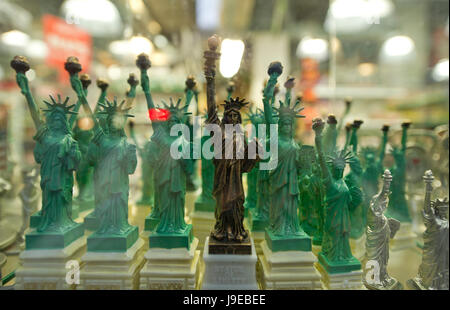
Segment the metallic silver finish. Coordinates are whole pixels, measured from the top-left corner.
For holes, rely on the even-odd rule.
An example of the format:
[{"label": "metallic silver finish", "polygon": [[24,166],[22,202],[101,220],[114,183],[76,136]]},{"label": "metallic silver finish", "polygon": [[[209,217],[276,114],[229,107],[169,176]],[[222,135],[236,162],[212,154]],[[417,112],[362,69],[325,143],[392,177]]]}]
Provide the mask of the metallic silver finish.
[{"label": "metallic silver finish", "polygon": [[[389,240],[394,237],[400,226],[399,220],[385,217],[384,213],[389,203],[390,187],[392,180],[392,176],[389,170],[385,170],[383,177],[383,186],[381,191],[372,198],[367,216],[366,239],[366,257],[365,255],[366,268],[363,268],[364,272],[363,283],[368,289],[377,290],[389,290],[402,289],[403,287],[400,282],[394,278],[390,277],[387,271],[387,267],[389,258]],[[373,269],[368,270],[369,263]]]},{"label": "metallic silver finish", "polygon": [[449,228],[448,213],[449,203],[448,198],[431,200],[431,195],[433,191],[433,185],[434,177],[431,170],[427,170],[424,177],[423,177],[426,187],[423,215],[424,222],[426,229],[423,235],[424,243],[422,258],[422,262],[419,268],[418,274],[415,278],[408,280],[408,286],[413,289],[430,290],[449,290]]}]

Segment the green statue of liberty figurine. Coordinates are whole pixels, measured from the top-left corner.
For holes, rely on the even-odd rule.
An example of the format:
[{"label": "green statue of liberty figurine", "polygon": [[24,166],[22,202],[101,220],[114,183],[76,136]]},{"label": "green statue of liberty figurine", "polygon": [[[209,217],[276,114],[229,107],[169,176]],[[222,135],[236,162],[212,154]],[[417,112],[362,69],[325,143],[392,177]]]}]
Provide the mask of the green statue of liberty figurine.
[{"label": "green statue of liberty figurine", "polygon": [[16,56],[11,62],[11,66],[16,72],[16,80],[23,94],[26,98],[37,133],[34,137],[36,144],[34,151],[34,156],[37,163],[41,165],[40,170],[41,180],[40,184],[42,192],[42,205],[41,218],[37,228],[26,235],[26,249],[39,249],[64,248],[84,234],[84,229],[82,224],[74,222],[71,216],[72,204],[72,192],[74,183],[73,174],[80,162],[81,156],[78,144],[72,135],[66,115],[76,113],[71,111],[74,105],[67,105],[69,100],[68,96],[63,102],[60,95],[56,99],[50,96],[51,102],[43,101],[48,108],[44,109],[46,121],[41,120],[38,108],[31,93],[25,73],[31,68],[25,56]]},{"label": "green statue of liberty figurine", "polygon": [[[299,114],[303,109],[298,100],[292,105],[289,87],[286,96],[285,102],[280,101],[280,108],[272,108],[271,103],[275,86],[283,68],[280,62],[271,63],[268,70],[269,80],[264,91],[263,99],[265,120],[267,126],[275,123],[273,116],[275,111],[278,118],[278,152],[277,165],[269,173],[271,203],[269,221],[269,225],[266,229],[266,241],[269,247],[273,252],[294,250],[301,251],[311,251],[311,239],[303,230],[300,225],[297,211],[300,197],[298,181],[298,175],[301,168],[301,148],[294,140],[294,122],[296,118],[305,117]],[[287,86],[294,81],[288,81]]]},{"label": "green statue of liberty figurine", "polygon": [[91,141],[96,147],[90,149],[88,155],[95,168],[95,191],[96,199],[95,214],[99,220],[99,227],[87,240],[88,251],[124,252],[138,240],[138,227],[129,224],[128,219],[129,175],[134,173],[137,165],[136,146],[128,143],[124,129],[127,118],[133,116],[128,113],[131,108],[125,106],[125,99],[120,104],[115,97],[113,102],[106,100],[106,104],[98,103],[99,107],[97,114],[106,116],[104,125],[107,130],[103,130],[100,126],[91,109],[84,94],[81,83],[78,77],[78,72],[72,68],[76,65],[81,67],[76,57],[69,57],[65,65],[65,69],[69,72],[71,84],[88,116],[94,121],[94,136]]},{"label": "green statue of liberty figurine", "polygon": [[[215,169],[214,164],[212,159],[208,159],[204,157],[202,151],[201,156],[201,179],[202,189],[201,193],[197,199],[196,199],[194,207],[196,211],[205,212],[214,212],[216,204],[215,198],[213,194],[214,178]],[[234,83],[230,81],[227,88],[227,98],[231,98],[232,94],[234,90]],[[210,139],[210,135],[201,135],[201,148],[203,149],[205,142]],[[208,152],[214,153],[212,144]],[[207,118],[207,114],[203,117]]]},{"label": "green statue of liberty figurine", "polygon": [[[350,209],[351,230],[350,237],[353,239],[358,239],[364,234],[365,230],[364,219],[365,217],[362,202],[363,197],[362,196],[361,181],[363,171],[361,163],[358,156],[353,156],[349,159],[350,171],[345,177],[345,181],[350,191],[355,194],[351,196],[361,195],[361,203],[357,205]],[[353,154],[358,154],[358,139],[357,132],[364,121],[359,120],[355,120],[351,126],[351,134],[350,136],[349,147],[351,147]]]},{"label": "green statue of liberty figurine", "polygon": [[[269,218],[271,201],[270,190],[270,177],[269,170],[262,170],[259,168],[260,162],[258,162],[256,167],[251,171],[257,171],[256,184],[256,192],[257,196],[256,201],[256,208],[251,211],[251,231],[260,231],[264,232],[269,223]],[[265,124],[265,120],[264,111],[257,109],[256,112],[249,116],[250,121],[255,127],[255,136],[259,136],[258,124]],[[271,101],[271,106],[273,106],[278,92],[279,92],[279,87],[276,83]],[[267,163],[271,158],[262,159],[261,162]],[[267,86],[267,80],[262,91],[264,95],[264,90]],[[269,131],[266,126],[266,137],[269,135]],[[269,142],[267,138],[265,143]]]},{"label": "green statue of liberty figurine", "polygon": [[[70,128],[73,128],[73,137],[78,143],[82,157],[80,164],[75,175],[78,188],[78,195],[74,200],[74,207],[76,206],[79,211],[84,211],[93,208],[95,204],[94,199],[93,168],[89,163],[86,157],[87,155],[90,142],[93,136],[91,120],[86,117],[79,117],[77,120],[74,114],[70,116],[69,123]],[[86,97],[87,95],[88,87],[91,83],[90,77],[86,74],[81,74],[80,79]],[[80,101],[78,100],[74,108],[77,113],[81,105]],[[73,210],[73,216],[75,216],[74,212]]]},{"label": "green statue of liberty figurine", "polygon": [[361,269],[361,264],[352,254],[349,241],[351,228],[350,219],[350,211],[361,203],[362,193],[355,190],[351,191],[344,180],[343,175],[344,170],[347,164],[353,155],[350,151],[343,150],[339,151],[335,151],[333,155],[328,155],[328,166],[324,153],[322,143],[322,135],[324,123],[320,118],[313,121],[313,129],[315,132],[315,141],[318,160],[322,171],[322,175],[325,189],[325,217],[322,244],[322,250],[319,254],[319,261],[329,273],[341,273]]},{"label": "green statue of liberty figurine", "polygon": [[301,227],[309,236],[313,237],[313,245],[322,245],[323,224],[324,216],[323,207],[324,193],[320,168],[318,164],[315,149],[311,146],[305,146],[302,147],[303,157],[310,162],[310,166],[302,169],[303,170],[299,177],[300,202],[299,205],[299,218]]},{"label": "green statue of liberty figurine", "polygon": [[140,158],[141,158],[142,180],[142,194],[140,199],[137,203],[137,205],[152,206],[154,205],[154,177],[153,168],[149,160],[150,155],[149,154],[150,142],[146,142],[144,146],[140,147],[135,134],[134,127],[134,122],[130,121],[129,124],[129,128],[130,136],[135,144]]},{"label": "green statue of liberty figurine", "polygon": [[392,192],[389,198],[389,204],[386,212],[386,216],[396,219],[401,222],[411,222],[412,220],[409,213],[408,204],[406,200],[406,153],[407,135],[407,131],[411,124],[410,122],[406,122],[402,123],[402,130],[401,147],[394,147],[392,153],[396,164],[390,169],[393,177],[392,186]]},{"label": "green statue of liberty figurine", "polygon": [[[250,226],[251,231],[264,231],[268,224],[270,205],[270,197],[268,194],[268,190],[270,186],[268,182],[268,172],[260,170],[259,161],[252,170],[247,174],[248,190],[247,200],[249,202]],[[248,113],[248,119],[253,127],[252,128],[252,136],[251,138],[259,136],[259,125],[265,124],[264,113],[261,109],[256,109],[256,111]],[[250,208],[250,201],[255,204],[253,208]],[[253,195],[255,197],[248,198]],[[257,201],[253,202],[253,199]]]},{"label": "green statue of liberty figurine", "polygon": [[361,178],[361,183],[364,194],[363,207],[363,221],[365,227],[367,223],[367,213],[370,206],[371,201],[372,197],[378,193],[380,176],[383,172],[383,163],[385,155],[386,146],[388,141],[389,126],[385,124],[382,128],[383,135],[381,144],[378,156],[377,155],[377,149],[370,147],[366,147],[362,149],[361,153],[363,160],[363,172]]},{"label": "green statue of liberty figurine", "polygon": [[[158,167],[158,177],[154,179],[155,193],[157,193],[155,204],[158,208],[159,222],[154,230],[150,232],[149,241],[150,248],[177,248],[184,247],[189,249],[193,238],[192,225],[186,223],[184,219],[186,184],[186,179],[188,175],[192,173],[192,159],[184,159],[191,151],[191,147],[190,143],[183,134],[176,136],[171,135],[171,131],[176,125],[185,124],[186,115],[191,114],[187,112],[190,99],[184,106],[180,106],[181,100],[180,98],[175,105],[170,98],[170,106],[163,102],[163,108],[168,112],[167,119],[163,120],[153,120],[154,133],[151,139],[151,151],[149,160],[153,165],[154,169]],[[150,84],[147,72],[151,65],[150,61],[147,55],[141,53],[136,60],[136,64],[139,68],[141,73],[141,86],[145,94],[148,110],[151,111],[156,109],[150,90]],[[181,157],[173,153],[173,145],[177,146],[177,149],[183,153]]]}]

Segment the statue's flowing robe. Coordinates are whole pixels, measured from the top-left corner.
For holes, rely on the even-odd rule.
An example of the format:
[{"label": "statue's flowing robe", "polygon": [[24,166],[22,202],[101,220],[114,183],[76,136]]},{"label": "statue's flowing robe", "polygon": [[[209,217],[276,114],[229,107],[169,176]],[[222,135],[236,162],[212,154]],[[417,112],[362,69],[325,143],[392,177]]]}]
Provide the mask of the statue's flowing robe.
[{"label": "statue's flowing robe", "polygon": [[357,205],[355,200],[353,206],[350,210],[350,214],[351,228],[350,237],[354,239],[358,239],[364,234],[365,224],[363,221],[365,218],[364,209],[361,202],[363,200],[361,187],[362,169],[359,159],[356,156],[351,159],[350,164],[351,171],[347,174],[345,178],[345,182],[353,196],[360,195],[358,198],[359,203]]},{"label": "statue's flowing robe", "polygon": [[389,217],[395,218],[401,222],[411,222],[411,217],[409,213],[408,204],[406,200],[406,160],[403,155],[402,159],[397,159],[395,166],[391,169],[393,180],[392,179],[391,190],[392,192],[389,198],[389,205],[386,214]]},{"label": "statue's flowing robe", "polygon": [[91,148],[89,156],[95,167],[94,176],[96,199],[96,215],[99,219],[100,225],[96,233],[103,234],[124,234],[132,228],[128,221],[129,174],[134,173],[137,165],[136,147],[126,141],[126,136],[113,136],[105,134],[101,131],[91,140],[97,147]]},{"label": "statue's flowing robe", "polygon": [[363,201],[362,205],[363,213],[362,212],[363,218],[363,225],[366,226],[368,209],[370,208],[370,204],[373,197],[375,195],[378,193],[379,182],[379,178],[383,171],[382,166],[378,163],[374,163],[372,164],[368,164],[363,172],[361,179],[361,186],[364,193]]},{"label": "statue's flowing robe", "polygon": [[300,148],[292,138],[288,141],[279,140],[278,147],[278,164],[275,169],[270,171],[270,194],[271,198],[270,221],[270,226],[269,228],[274,235],[281,235],[285,236],[292,235],[301,235],[305,234],[300,226],[297,211],[299,200],[298,175],[298,170],[300,159]]},{"label": "statue's flowing robe", "polygon": [[426,228],[425,232],[423,234],[424,245],[423,249],[422,262],[420,266],[418,275],[425,287],[436,289],[449,289],[449,231],[448,220],[443,220],[439,218],[432,212],[429,213],[423,212],[424,223]]},{"label": "statue's flowing robe", "polygon": [[37,143],[34,152],[34,156],[37,163],[41,164],[40,172],[41,178],[40,184],[42,191],[42,219],[37,229],[40,232],[48,231],[53,232],[61,232],[71,227],[76,224],[71,217],[72,203],[73,177],[73,173],[76,169],[81,159],[81,155],[76,141],[72,138],[71,134],[58,135],[49,131],[48,127],[44,125],[38,131],[34,138]]},{"label": "statue's flowing robe", "polygon": [[311,173],[300,178],[300,204],[299,217],[301,226],[308,235],[313,236],[316,240],[321,240],[323,215],[322,197],[323,193],[322,192],[320,178],[311,172]]},{"label": "statue's flowing robe", "polygon": [[350,215],[349,209],[353,208],[360,204],[362,195],[356,187],[352,192],[342,178],[338,180],[330,180],[326,189],[325,208],[324,235],[323,233],[322,251],[329,261],[344,261],[353,259],[349,242],[351,228]]},{"label": "statue's flowing robe", "polygon": [[182,158],[176,159],[171,155],[171,146],[175,145],[177,149],[190,150],[190,143],[182,136],[175,138],[175,140],[169,139],[162,128],[155,128],[156,133],[152,136],[150,144],[149,160],[152,164],[154,170],[155,204],[158,214],[153,214],[161,220],[155,230],[159,233],[182,233],[186,230],[187,226],[184,219],[186,180],[187,175],[191,173],[192,169],[192,160]]},{"label": "statue's flowing robe", "polygon": [[90,143],[93,136],[92,130],[82,130],[76,125],[73,131],[74,135],[74,138],[78,143],[81,154],[81,161],[77,170],[76,175],[76,179],[78,187],[79,193],[77,198],[82,202],[85,201],[91,201],[94,199],[93,168],[89,163],[87,156]]},{"label": "statue's flowing robe", "polygon": [[387,272],[387,266],[389,258],[389,243],[391,232],[388,220],[384,215],[377,216],[370,207],[367,216],[366,241],[366,261],[373,260],[378,261],[379,271],[379,278],[380,282],[390,281],[390,278]]},{"label": "statue's flowing robe", "polygon": [[[242,138],[242,143],[237,143],[236,134],[235,132],[232,139],[225,137],[225,126],[221,125],[222,139],[222,159],[215,157],[213,161],[215,168],[213,196],[214,195],[217,203],[215,213],[216,220],[215,233],[223,234],[227,233],[227,225],[230,225],[232,233],[236,236],[241,235],[245,235],[245,230],[243,226],[244,206],[245,196],[242,181],[242,174],[251,171],[259,159],[249,159],[247,142]],[[231,150],[232,143],[233,154],[227,154],[227,149],[226,144],[230,144],[228,150]],[[242,159],[237,159],[237,154],[243,154]],[[214,152],[219,152],[215,148]],[[232,159],[227,159],[228,156]]]},{"label": "statue's flowing robe", "polygon": [[139,149],[141,159],[142,177],[142,195],[140,203],[144,204],[153,205],[154,203],[154,180],[152,164],[148,161],[151,155],[149,155],[150,149],[150,142],[147,142],[143,148]]}]

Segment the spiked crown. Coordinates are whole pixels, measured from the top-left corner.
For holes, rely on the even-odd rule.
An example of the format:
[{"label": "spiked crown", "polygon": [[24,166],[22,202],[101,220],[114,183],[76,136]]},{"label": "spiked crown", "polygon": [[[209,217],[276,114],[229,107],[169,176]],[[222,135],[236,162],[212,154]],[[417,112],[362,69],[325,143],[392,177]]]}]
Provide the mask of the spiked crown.
[{"label": "spiked crown", "polygon": [[247,118],[246,120],[251,122],[253,124],[259,124],[264,123],[264,112],[260,109],[258,108],[254,111],[249,111],[247,114]]},{"label": "spiked crown", "polygon": [[98,103],[103,110],[99,112],[97,112],[97,114],[102,115],[113,116],[118,115],[122,115],[126,117],[134,117],[134,115],[128,114],[128,111],[132,108],[123,108],[124,104],[125,104],[125,100],[124,100],[118,104],[117,99],[115,96],[113,102],[106,99],[105,100],[106,104],[100,103]]},{"label": "spiked crown", "polygon": [[279,108],[273,108],[275,112],[274,116],[280,119],[285,118],[305,118],[305,116],[298,113],[305,109],[304,108],[300,106],[300,102],[301,101],[297,100],[296,101],[293,105],[291,103],[287,103],[287,104],[282,101],[279,101],[280,104]]},{"label": "spiked crown", "polygon": [[47,101],[44,100],[44,102],[47,106],[47,109],[42,109],[45,113],[50,114],[59,112],[60,113],[64,115],[67,114],[72,114],[76,115],[79,113],[71,111],[70,110],[76,105],[67,105],[68,101],[69,101],[69,97],[65,97],[67,98],[62,103],[61,97],[62,96],[58,94],[58,100],[56,101],[53,96],[50,95],[51,103]]},{"label": "spiked crown", "polygon": [[178,99],[176,104],[174,104],[173,100],[170,96],[169,101],[170,99],[170,104],[168,104],[164,101],[162,99],[162,104],[164,109],[167,109],[170,113],[170,115],[180,120],[182,120],[188,115],[193,114],[189,112],[187,112],[188,105],[180,106],[181,102],[181,98]]},{"label": "spiked crown", "polygon": [[229,99],[231,100],[224,100],[225,104],[221,104],[224,106],[225,113],[232,110],[238,112],[240,111],[240,109],[248,104],[248,102],[245,102],[245,98],[241,99],[238,97],[234,99],[232,98]]},{"label": "spiked crown", "polygon": [[327,158],[327,163],[332,165],[332,166],[344,169],[346,165],[346,164],[350,163],[351,160],[354,156],[352,152],[344,149],[339,151],[335,151],[332,155],[328,155]]}]

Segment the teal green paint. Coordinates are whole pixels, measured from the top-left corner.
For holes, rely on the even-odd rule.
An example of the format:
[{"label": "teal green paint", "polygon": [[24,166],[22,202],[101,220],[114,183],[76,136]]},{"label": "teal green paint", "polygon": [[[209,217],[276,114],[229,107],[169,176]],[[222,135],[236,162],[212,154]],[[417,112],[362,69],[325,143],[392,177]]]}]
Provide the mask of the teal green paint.
[{"label": "teal green paint", "polygon": [[347,260],[343,261],[329,261],[325,255],[321,252],[318,257],[319,262],[325,269],[329,274],[333,274],[346,273],[358,270],[362,269],[361,268],[361,264],[357,259],[353,257]]},{"label": "teal green paint", "polygon": [[149,236],[149,249],[158,248],[163,248],[167,249],[178,248],[185,248],[189,250],[194,237],[193,234],[192,224],[187,224],[185,230],[179,233],[159,233],[155,231],[152,231]]},{"label": "teal green paint", "polygon": [[119,234],[107,234],[95,232],[87,238],[87,252],[126,252],[129,248],[133,246],[139,237],[138,227],[132,226],[127,232]]},{"label": "teal green paint", "polygon": [[84,235],[84,225],[81,223],[76,223],[76,224],[60,232],[38,232],[34,230],[26,234],[25,241],[25,246],[26,250],[51,249],[60,249],[66,247],[76,240]]},{"label": "teal green paint", "polygon": [[311,242],[311,238],[306,234],[300,235],[278,236],[274,235],[269,229],[265,229],[265,239],[269,248],[274,252],[285,251],[311,251],[312,249]]}]

